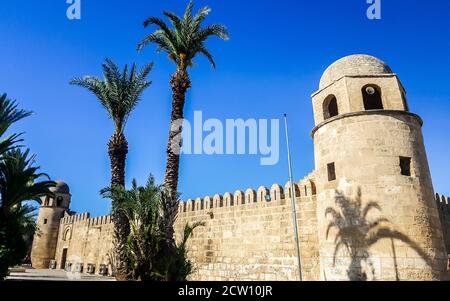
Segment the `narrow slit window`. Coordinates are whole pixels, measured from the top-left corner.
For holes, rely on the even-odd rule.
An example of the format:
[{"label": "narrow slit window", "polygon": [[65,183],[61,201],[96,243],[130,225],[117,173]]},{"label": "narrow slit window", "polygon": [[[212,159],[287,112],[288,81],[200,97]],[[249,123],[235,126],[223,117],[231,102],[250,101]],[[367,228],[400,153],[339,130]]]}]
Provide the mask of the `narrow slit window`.
[{"label": "narrow slit window", "polygon": [[331,181],[329,182],[336,180],[336,174],[335,167],[335,163],[333,162],[334,163],[330,163],[327,165],[328,177],[328,181]]},{"label": "narrow slit window", "polygon": [[405,176],[411,176],[411,158],[409,157],[400,157],[400,162],[401,174]]},{"label": "narrow slit window", "polygon": [[44,225],[48,223],[48,220],[46,219],[44,219],[43,223]]}]

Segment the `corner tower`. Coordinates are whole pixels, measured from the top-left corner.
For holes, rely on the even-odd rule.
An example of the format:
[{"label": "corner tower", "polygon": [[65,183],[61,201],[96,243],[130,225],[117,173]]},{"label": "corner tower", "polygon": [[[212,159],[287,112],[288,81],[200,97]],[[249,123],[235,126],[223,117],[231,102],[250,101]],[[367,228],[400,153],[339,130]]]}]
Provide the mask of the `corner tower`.
[{"label": "corner tower", "polygon": [[327,68],[321,79],[319,90],[312,95],[315,124],[312,134],[315,148],[315,166],[317,174],[317,211],[321,264],[321,276],[323,280],[440,280],[445,270],[445,249],[422,133],[422,119],[417,115],[409,112],[405,90],[396,74],[382,60],[366,55],[351,55],[337,61]]},{"label": "corner tower", "polygon": [[31,255],[31,259],[33,268],[43,269],[48,268],[51,260],[55,258],[55,254],[57,243],[60,220],[69,209],[71,198],[69,187],[65,182],[58,181],[56,186],[50,189],[54,193],[54,197],[47,197],[43,199],[40,207],[37,222],[38,229],[34,237]]}]

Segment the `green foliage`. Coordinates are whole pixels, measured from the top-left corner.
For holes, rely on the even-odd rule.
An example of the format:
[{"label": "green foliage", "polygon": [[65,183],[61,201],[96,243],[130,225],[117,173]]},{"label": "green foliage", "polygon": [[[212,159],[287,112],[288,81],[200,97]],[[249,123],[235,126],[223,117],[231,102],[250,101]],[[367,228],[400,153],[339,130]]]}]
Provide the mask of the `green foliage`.
[{"label": "green foliage", "polygon": [[[3,94],[0,98],[0,137],[2,137],[10,127],[12,124],[22,119],[31,115],[31,112],[17,109],[17,105],[15,101],[8,99],[6,94]],[[21,134],[12,134],[7,137],[0,140],[0,156],[2,156],[8,151],[14,148],[18,142],[22,142],[22,139],[20,139]]]},{"label": "green foliage", "polygon": [[0,162],[0,191],[2,206],[4,210],[8,210],[25,201],[33,200],[39,203],[41,202],[41,197],[48,195],[50,193],[49,188],[55,185],[55,182],[47,181],[37,182],[38,179],[43,178],[49,179],[47,174],[38,172],[39,167],[34,166],[35,160],[35,156],[29,156],[29,150],[22,151],[21,149],[16,148],[16,149],[9,151],[5,154]]},{"label": "green foliage", "polygon": [[194,271],[192,263],[187,256],[188,254],[187,243],[189,239],[193,234],[194,230],[198,227],[206,225],[202,222],[197,222],[192,225],[188,224],[185,225],[182,239],[176,246],[174,250],[174,256],[167,256],[162,260],[165,264],[165,276],[164,280],[177,281],[186,281],[189,275]]},{"label": "green foliage", "polygon": [[161,210],[161,202],[163,191],[162,186],[156,185],[154,179],[151,175],[145,187],[138,187],[136,180],[132,181],[132,188],[128,190],[120,186],[105,189],[101,192],[103,197],[114,199],[113,213],[120,211],[127,217],[130,227],[130,233],[127,239],[126,250],[127,265],[130,271],[129,279],[143,281],[185,280],[192,272],[192,264],[187,258],[187,241],[197,227],[201,226],[203,223],[197,223],[191,226],[186,224],[183,237],[172,253],[166,252],[165,241],[163,238],[163,233],[160,228]]},{"label": "green foliage", "polygon": [[135,63],[132,64],[131,72],[126,64],[122,73],[116,64],[111,59],[107,59],[102,66],[103,70],[104,80],[97,77],[89,76],[73,79],[69,84],[81,86],[85,88],[91,92],[99,99],[101,104],[107,111],[110,117],[114,122],[117,132],[122,133],[124,129],[127,119],[139,102],[142,94],[146,88],[150,86],[152,82],[146,79],[153,67],[153,63],[145,65],[139,72]]},{"label": "green foliage", "polygon": [[[35,201],[40,202],[40,197],[53,194],[48,189],[56,184],[48,180],[42,181],[38,181],[42,178],[49,178],[46,174],[38,172],[39,168],[35,166],[35,157],[29,154],[29,150],[22,151],[17,143],[23,141],[20,138],[21,134],[12,134],[7,137],[0,140],[0,280],[4,279],[7,275],[9,267],[21,263],[27,253],[29,246],[29,239],[33,234],[35,230],[35,223],[34,216],[35,208],[26,202],[29,201]],[[16,102],[10,100],[4,95],[0,97],[0,137],[2,137],[12,124],[30,115],[31,112],[17,109]]]},{"label": "green foliage", "polygon": [[154,17],[149,17],[144,23],[144,27],[155,25],[160,28],[144,38],[138,45],[138,50],[142,49],[150,43],[156,43],[158,53],[162,50],[166,52],[171,59],[175,61],[178,67],[184,69],[191,66],[194,58],[197,54],[203,54],[215,69],[215,63],[213,57],[205,45],[206,40],[213,35],[225,40],[229,39],[229,35],[227,30],[224,26],[217,24],[210,25],[205,27],[201,26],[203,22],[211,10],[208,6],[199,10],[195,16],[193,16],[193,2],[190,1],[182,18],[169,11],[165,11],[164,14],[169,20],[172,26],[172,29],[161,19]]}]

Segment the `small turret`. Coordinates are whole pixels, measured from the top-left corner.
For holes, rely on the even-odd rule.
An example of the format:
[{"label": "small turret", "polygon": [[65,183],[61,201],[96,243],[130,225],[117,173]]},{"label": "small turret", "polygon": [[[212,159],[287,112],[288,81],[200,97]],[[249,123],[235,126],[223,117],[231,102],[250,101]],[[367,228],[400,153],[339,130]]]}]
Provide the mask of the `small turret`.
[{"label": "small turret", "polygon": [[50,261],[54,259],[57,244],[60,220],[69,209],[70,205],[71,197],[69,186],[65,183],[58,180],[56,186],[50,189],[54,193],[54,197],[46,197],[42,199],[37,221],[37,230],[34,237],[31,256],[32,266],[39,269],[45,268],[49,268]]}]

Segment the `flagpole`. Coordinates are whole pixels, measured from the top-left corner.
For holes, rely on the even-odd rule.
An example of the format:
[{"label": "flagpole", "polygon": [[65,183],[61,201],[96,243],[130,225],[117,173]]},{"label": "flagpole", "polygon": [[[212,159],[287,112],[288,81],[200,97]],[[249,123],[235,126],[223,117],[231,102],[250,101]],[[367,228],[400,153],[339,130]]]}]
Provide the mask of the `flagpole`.
[{"label": "flagpole", "polygon": [[296,208],[296,190],[294,189],[294,185],[292,173],[292,167],[290,147],[289,143],[288,122],[287,114],[284,114],[285,127],[286,139],[287,152],[288,162],[289,180],[290,184],[291,194],[290,200],[291,198],[292,213],[294,230],[296,247],[297,253],[298,269],[299,277],[300,281],[303,281],[301,264],[301,260],[300,245],[298,231],[297,215]]}]

